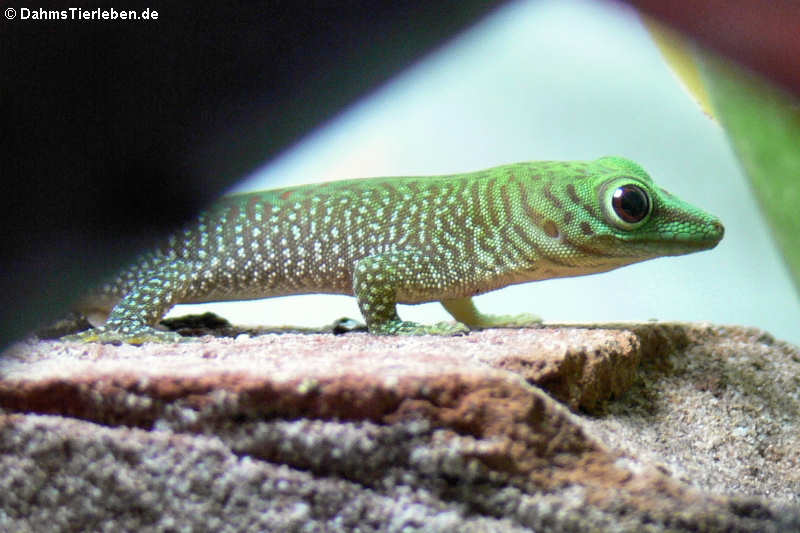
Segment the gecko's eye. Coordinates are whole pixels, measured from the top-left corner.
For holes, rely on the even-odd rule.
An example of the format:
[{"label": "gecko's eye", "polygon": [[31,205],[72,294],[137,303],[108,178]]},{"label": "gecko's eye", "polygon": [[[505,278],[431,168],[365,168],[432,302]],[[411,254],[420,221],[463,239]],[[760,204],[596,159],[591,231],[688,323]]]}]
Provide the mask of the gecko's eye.
[{"label": "gecko's eye", "polygon": [[635,224],[644,220],[648,215],[650,211],[650,199],[648,193],[641,187],[631,184],[618,187],[614,192],[611,201],[614,213],[624,222],[630,224]]},{"label": "gecko's eye", "polygon": [[621,176],[607,181],[599,188],[598,197],[603,213],[604,220],[607,224],[625,232],[633,231],[646,224],[653,210],[653,199],[647,185],[631,177]]}]

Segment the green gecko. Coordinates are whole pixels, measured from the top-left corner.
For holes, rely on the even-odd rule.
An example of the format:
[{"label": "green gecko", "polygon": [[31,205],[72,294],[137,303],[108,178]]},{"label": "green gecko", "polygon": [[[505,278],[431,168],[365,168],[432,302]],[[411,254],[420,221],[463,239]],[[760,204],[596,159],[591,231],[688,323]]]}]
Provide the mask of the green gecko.
[{"label": "green gecko", "polygon": [[[381,335],[450,335],[487,327],[526,327],[540,322],[534,315],[496,316],[480,314],[470,297],[516,283],[597,273],[656,257],[679,255],[714,248],[725,232],[720,220],[660,189],[639,165],[625,158],[607,157],[589,162],[542,161],[511,164],[471,173],[425,177],[364,178],[227,196],[186,227],[173,233],[159,246],[84,299],[77,309],[88,315],[108,314],[104,326],[64,338],[68,340],[133,343],[179,341],[180,335],[152,328],[174,304],[183,303],[254,299],[304,293],[354,294],[370,333]],[[438,300],[458,322],[424,325],[399,319],[396,303],[418,303]]]}]

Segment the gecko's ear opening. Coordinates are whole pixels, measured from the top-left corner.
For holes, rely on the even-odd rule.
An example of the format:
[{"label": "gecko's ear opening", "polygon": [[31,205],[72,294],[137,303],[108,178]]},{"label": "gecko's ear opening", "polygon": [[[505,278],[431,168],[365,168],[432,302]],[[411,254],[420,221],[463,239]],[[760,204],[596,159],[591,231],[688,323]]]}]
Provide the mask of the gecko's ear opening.
[{"label": "gecko's ear opening", "polygon": [[647,172],[638,164],[630,159],[616,156],[606,156],[596,160],[595,162],[630,172],[637,176],[648,176]]}]

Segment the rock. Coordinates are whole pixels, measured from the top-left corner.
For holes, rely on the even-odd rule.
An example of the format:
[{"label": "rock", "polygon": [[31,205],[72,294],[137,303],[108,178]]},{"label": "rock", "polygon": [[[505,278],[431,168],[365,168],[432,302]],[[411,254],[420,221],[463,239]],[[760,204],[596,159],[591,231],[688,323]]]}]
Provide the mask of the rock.
[{"label": "rock", "polygon": [[650,323],[583,327],[565,326],[526,330],[491,330],[453,338],[394,338],[355,333],[340,336],[288,334],[218,339],[177,345],[111,346],[29,341],[15,346],[0,358],[0,527],[12,531],[67,530],[362,531],[781,531],[800,530],[798,449],[800,352],[757,331],[696,325]]}]

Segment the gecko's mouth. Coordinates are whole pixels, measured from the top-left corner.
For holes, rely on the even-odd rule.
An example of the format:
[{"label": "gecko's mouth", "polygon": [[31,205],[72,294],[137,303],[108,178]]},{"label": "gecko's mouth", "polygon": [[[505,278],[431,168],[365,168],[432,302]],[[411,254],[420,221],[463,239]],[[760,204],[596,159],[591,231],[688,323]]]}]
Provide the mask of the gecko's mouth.
[{"label": "gecko's mouth", "polygon": [[713,248],[723,238],[725,230],[723,225],[718,220],[714,220],[702,226],[700,229],[690,233],[674,232],[673,233],[663,232],[656,238],[652,239],[652,243],[662,243],[667,246],[670,242],[682,246],[695,246],[700,249]]},{"label": "gecko's mouth", "polygon": [[599,258],[605,257],[618,266],[651,258],[666,256],[677,256],[711,249],[717,246],[722,238],[724,230],[719,224],[719,233],[706,238],[699,238],[695,235],[677,235],[672,238],[656,237],[622,241],[617,239],[606,238],[582,247],[584,251],[589,253]]},{"label": "gecko's mouth", "polygon": [[682,233],[677,231],[671,234],[663,232],[655,237],[632,240],[631,244],[638,248],[637,244],[647,249],[657,250],[659,255],[680,255],[714,248],[724,236],[724,226],[716,219],[706,225],[699,231]]},{"label": "gecko's mouth", "polygon": [[[655,239],[638,241],[634,247],[630,255],[634,257],[641,254],[651,255],[653,257],[682,255],[711,249],[717,246],[722,237],[699,240],[695,238]],[[652,253],[647,254],[648,250]]]},{"label": "gecko's mouth", "polygon": [[672,248],[690,250],[702,250],[714,248],[720,242],[724,235],[724,227],[718,220],[710,224],[702,237],[698,238],[696,234],[677,234],[672,238],[661,238],[653,240],[653,244],[662,246],[666,249]]}]

